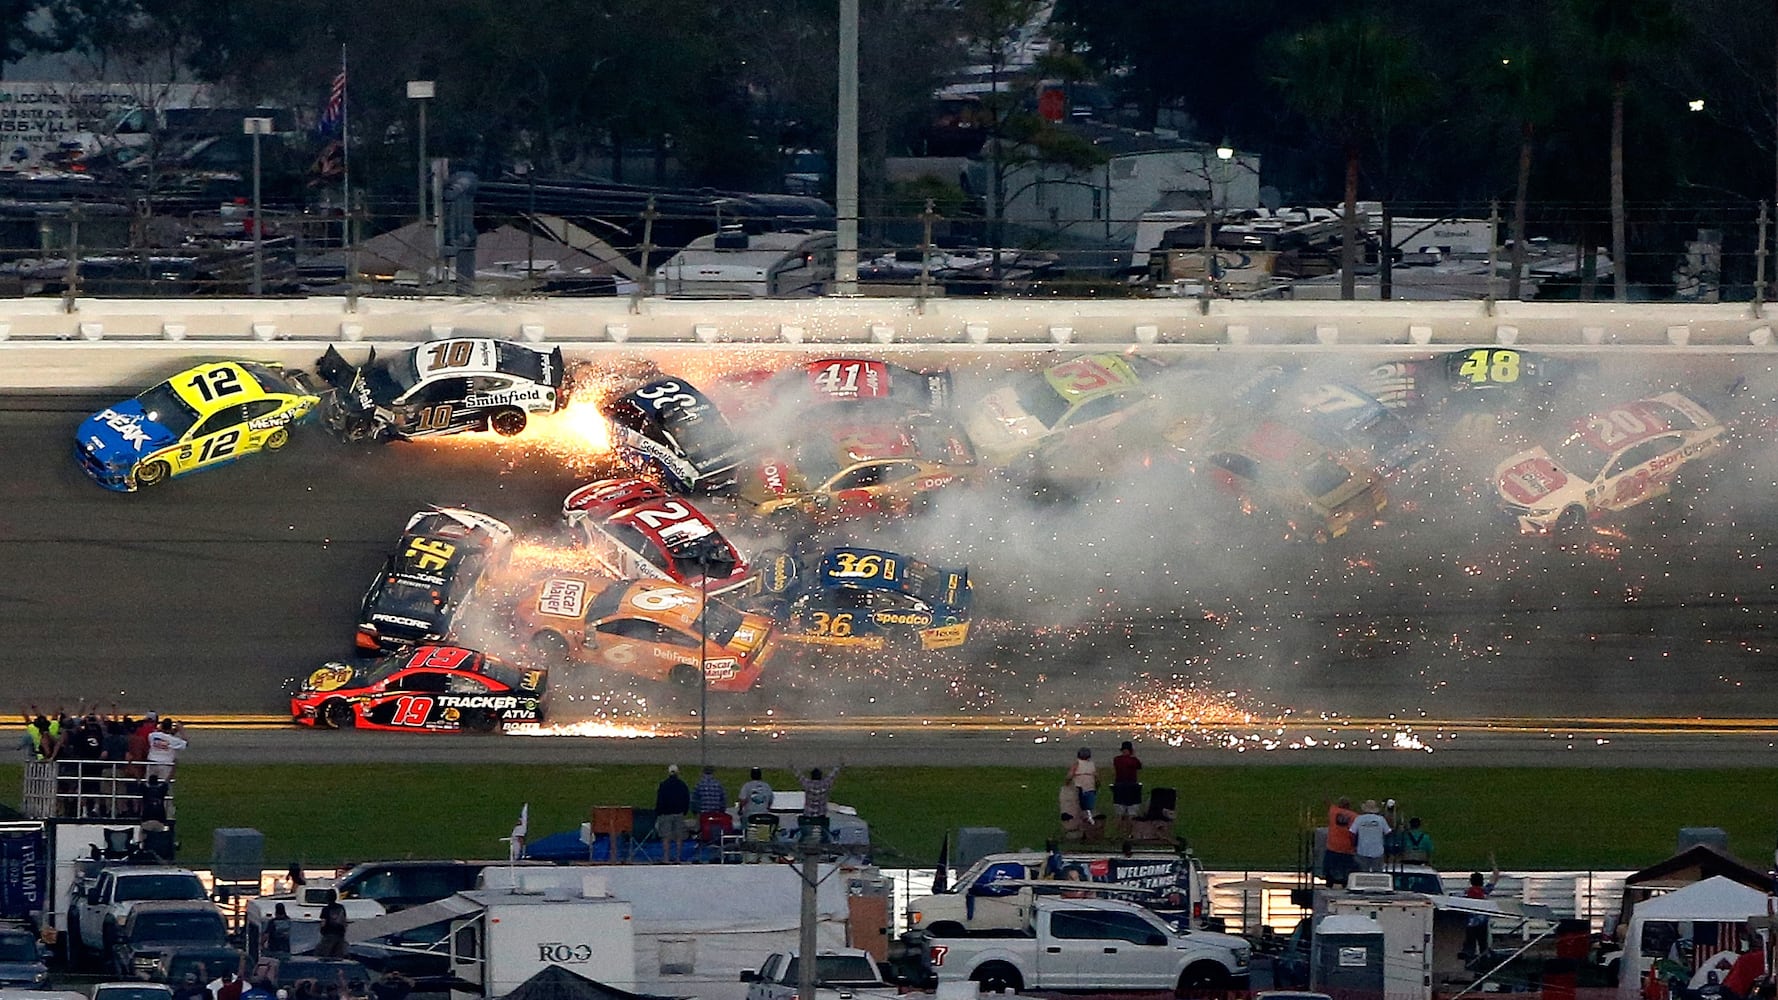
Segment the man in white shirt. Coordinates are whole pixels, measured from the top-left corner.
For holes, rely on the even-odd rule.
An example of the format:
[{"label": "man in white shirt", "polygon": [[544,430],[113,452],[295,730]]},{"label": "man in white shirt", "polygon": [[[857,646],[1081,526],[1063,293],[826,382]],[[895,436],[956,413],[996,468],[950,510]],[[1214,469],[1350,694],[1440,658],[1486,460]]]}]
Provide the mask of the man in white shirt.
[{"label": "man in white shirt", "polygon": [[182,736],[183,725],[174,723],[171,719],[160,720],[158,728],[150,734],[147,761],[147,773],[152,776],[158,774],[163,781],[171,781],[177,753],[187,747],[188,743]]},{"label": "man in white shirt", "polygon": [[1386,849],[1386,839],[1391,831],[1390,825],[1380,813],[1380,808],[1376,800],[1366,800],[1362,805],[1360,815],[1354,818],[1349,827],[1355,841],[1355,858],[1356,870],[1368,872],[1378,872],[1382,870],[1382,864]]}]

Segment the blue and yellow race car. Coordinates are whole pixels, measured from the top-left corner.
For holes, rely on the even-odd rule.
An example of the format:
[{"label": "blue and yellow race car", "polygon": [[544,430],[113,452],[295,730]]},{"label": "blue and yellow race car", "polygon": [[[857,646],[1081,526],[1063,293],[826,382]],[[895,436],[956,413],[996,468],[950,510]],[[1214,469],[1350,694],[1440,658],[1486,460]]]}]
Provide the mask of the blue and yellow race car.
[{"label": "blue and yellow race car", "polygon": [[311,416],[319,400],[296,372],[285,372],[276,365],[250,362],[224,362],[199,365],[149,389],[134,398],[110,405],[84,421],[75,435],[75,455],[83,470],[103,487],[116,491],[135,491],[189,473],[230,463],[242,456],[262,450],[278,450],[289,442],[290,426]]},{"label": "blue and yellow race car", "polygon": [[893,643],[912,644],[927,652],[963,646],[969,632],[972,595],[967,569],[938,567],[889,551],[849,547],[830,549],[811,565],[789,552],[767,553],[762,559],[750,606],[786,623],[779,634],[784,641],[879,650]]}]

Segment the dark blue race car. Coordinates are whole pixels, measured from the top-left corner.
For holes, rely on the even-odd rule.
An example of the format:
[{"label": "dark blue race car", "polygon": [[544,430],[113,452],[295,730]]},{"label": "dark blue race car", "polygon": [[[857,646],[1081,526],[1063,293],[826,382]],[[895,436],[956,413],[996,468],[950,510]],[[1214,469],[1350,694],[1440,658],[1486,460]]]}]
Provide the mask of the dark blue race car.
[{"label": "dark blue race car", "polygon": [[725,417],[708,397],[685,379],[667,378],[650,382],[606,404],[605,413],[612,424],[617,456],[631,469],[680,493],[709,493],[732,487],[736,480],[736,468],[742,456],[742,447]]},{"label": "dark blue race car", "polygon": [[750,605],[786,623],[779,635],[786,640],[815,645],[881,649],[892,643],[906,643],[930,651],[959,647],[966,641],[970,626],[972,595],[966,568],[936,567],[896,553],[872,549],[848,547],[831,549],[811,563],[790,552],[774,552],[763,555]]}]

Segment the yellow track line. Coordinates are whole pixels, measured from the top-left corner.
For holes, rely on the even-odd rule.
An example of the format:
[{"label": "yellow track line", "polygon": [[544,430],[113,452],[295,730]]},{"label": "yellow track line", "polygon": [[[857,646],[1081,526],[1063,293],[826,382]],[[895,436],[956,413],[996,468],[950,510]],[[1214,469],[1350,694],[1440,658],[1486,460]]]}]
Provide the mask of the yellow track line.
[{"label": "yellow track line", "polygon": [[[1552,718],[1486,717],[1459,719],[1368,717],[1336,717],[1320,719],[1304,717],[1253,718],[1241,721],[1207,720],[1197,724],[1166,725],[1150,717],[1101,715],[1054,718],[951,715],[925,717],[865,716],[823,720],[778,719],[712,720],[713,727],[726,731],[862,733],[876,731],[915,732],[990,732],[1032,734],[1107,729],[1149,731],[1284,731],[1305,733],[1376,730],[1429,733],[1447,732],[1521,734],[1571,731],[1591,735],[1745,735],[1778,733],[1778,718],[1663,718],[1563,717]],[[193,727],[241,729],[294,728],[288,718],[282,715],[220,713],[183,715],[169,712]],[[677,721],[661,723],[668,727],[687,724]]]}]

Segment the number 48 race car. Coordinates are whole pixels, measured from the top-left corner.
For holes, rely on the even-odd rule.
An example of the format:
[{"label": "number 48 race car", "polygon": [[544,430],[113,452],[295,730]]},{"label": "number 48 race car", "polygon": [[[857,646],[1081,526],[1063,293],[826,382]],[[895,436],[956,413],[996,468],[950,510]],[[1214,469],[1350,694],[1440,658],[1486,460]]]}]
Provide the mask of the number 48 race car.
[{"label": "number 48 race car", "polygon": [[291,696],[291,714],[295,722],[313,727],[408,731],[491,731],[516,724],[541,722],[548,675],[541,669],[520,670],[483,653],[458,647],[427,645],[362,666],[334,662],[317,669],[297,685]]}]

